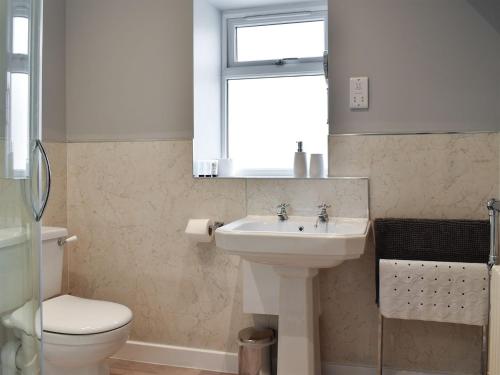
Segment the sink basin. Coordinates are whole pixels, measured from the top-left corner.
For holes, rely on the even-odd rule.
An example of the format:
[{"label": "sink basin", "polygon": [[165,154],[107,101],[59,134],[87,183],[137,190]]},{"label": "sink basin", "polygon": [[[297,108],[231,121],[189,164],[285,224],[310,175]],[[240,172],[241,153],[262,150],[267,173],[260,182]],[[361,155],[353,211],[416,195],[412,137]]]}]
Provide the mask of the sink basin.
[{"label": "sink basin", "polygon": [[217,229],[215,235],[217,246],[229,254],[238,255],[248,261],[272,266],[279,279],[278,311],[279,317],[278,344],[278,375],[321,375],[321,367],[319,341],[319,316],[318,283],[314,281],[319,269],[334,267],[346,260],[359,258],[363,254],[370,226],[369,219],[333,218],[327,223],[317,223],[317,218],[294,216],[285,221],[281,221],[275,216],[249,216]]},{"label": "sink basin", "polygon": [[333,218],[327,223],[318,223],[315,217],[292,216],[286,221],[280,221],[277,217],[267,216],[249,216],[218,229],[215,234],[217,246],[232,255],[238,255],[249,261],[276,266],[310,268],[331,268],[346,260],[359,258],[364,253],[364,247],[369,228],[369,223],[368,219]]}]

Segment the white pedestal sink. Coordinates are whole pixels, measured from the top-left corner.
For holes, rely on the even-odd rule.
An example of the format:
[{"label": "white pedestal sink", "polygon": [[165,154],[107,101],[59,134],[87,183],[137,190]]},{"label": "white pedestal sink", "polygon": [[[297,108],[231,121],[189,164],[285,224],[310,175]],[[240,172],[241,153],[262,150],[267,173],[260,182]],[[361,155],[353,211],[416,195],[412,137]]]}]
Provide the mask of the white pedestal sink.
[{"label": "white pedestal sink", "polygon": [[215,234],[217,246],[231,255],[238,255],[249,261],[273,266],[280,278],[279,310],[278,363],[278,375],[319,375],[321,371],[318,326],[319,322],[318,303],[313,280],[318,273],[318,269],[335,267],[346,260],[359,258],[363,254],[369,230],[369,221],[365,219],[333,218],[327,223],[320,223],[316,226],[316,217],[291,217],[286,222],[270,216],[249,216],[218,229]]}]

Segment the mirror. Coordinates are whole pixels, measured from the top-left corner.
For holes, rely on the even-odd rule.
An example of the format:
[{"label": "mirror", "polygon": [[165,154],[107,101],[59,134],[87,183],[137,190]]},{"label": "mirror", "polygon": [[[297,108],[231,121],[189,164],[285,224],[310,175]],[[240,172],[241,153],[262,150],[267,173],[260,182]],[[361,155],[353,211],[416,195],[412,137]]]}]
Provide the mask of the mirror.
[{"label": "mirror", "polygon": [[[495,132],[500,130],[500,71],[500,4],[491,0],[424,0],[416,2],[409,0],[359,0],[299,1],[281,0],[194,0],[194,157],[193,174],[197,177],[294,177],[294,160],[299,140],[307,154],[323,154],[323,165],[327,160],[328,136],[343,135]],[[325,61],[321,55],[328,51]]]}]

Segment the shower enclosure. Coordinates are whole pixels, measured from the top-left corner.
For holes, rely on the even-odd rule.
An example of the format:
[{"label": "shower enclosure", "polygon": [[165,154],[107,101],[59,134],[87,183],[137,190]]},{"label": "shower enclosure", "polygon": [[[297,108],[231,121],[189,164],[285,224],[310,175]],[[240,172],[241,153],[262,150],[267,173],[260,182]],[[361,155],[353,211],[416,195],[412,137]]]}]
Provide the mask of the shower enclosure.
[{"label": "shower enclosure", "polygon": [[41,19],[42,11],[42,0],[0,0],[0,342],[1,356],[0,375],[34,375],[42,373],[42,364],[40,282],[40,253],[41,242],[40,223],[50,190],[50,167],[41,143],[40,104]]}]

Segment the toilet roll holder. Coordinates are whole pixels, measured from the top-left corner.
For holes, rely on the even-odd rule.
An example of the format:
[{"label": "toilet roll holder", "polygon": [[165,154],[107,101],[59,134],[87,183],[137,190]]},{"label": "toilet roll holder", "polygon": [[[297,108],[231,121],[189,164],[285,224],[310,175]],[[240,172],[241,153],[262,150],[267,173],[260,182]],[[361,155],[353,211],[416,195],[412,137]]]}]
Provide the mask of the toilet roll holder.
[{"label": "toilet roll holder", "polygon": [[210,226],[209,227],[209,235],[212,236],[214,236],[213,235],[217,229],[225,225],[224,224],[223,222],[215,222]]}]

